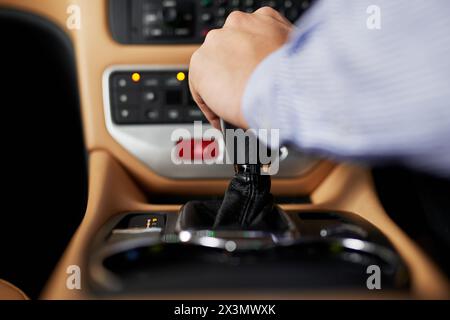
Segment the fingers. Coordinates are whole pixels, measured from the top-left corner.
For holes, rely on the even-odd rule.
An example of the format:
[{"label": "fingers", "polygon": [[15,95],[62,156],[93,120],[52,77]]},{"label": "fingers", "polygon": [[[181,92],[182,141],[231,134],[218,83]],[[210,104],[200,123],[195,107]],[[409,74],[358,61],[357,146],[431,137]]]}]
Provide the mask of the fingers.
[{"label": "fingers", "polygon": [[[223,29],[214,29],[208,33],[203,44],[191,57],[189,80],[190,89],[193,99],[202,111],[210,123],[216,128],[220,129],[220,116],[231,122],[237,115],[234,111],[239,109],[242,88],[251,72],[241,71],[241,64],[233,59],[233,53],[237,51],[236,56],[242,55],[250,65],[249,70],[257,65],[260,57],[255,56],[254,51],[255,46],[260,51],[265,51],[267,46],[277,48],[285,43],[287,37],[292,29],[292,25],[275,10],[265,7],[251,14],[238,11],[234,11],[228,16]],[[231,103],[232,107],[228,107],[223,99],[217,98],[222,96],[223,86],[230,92],[232,87],[239,93]],[[214,74],[220,74],[224,76],[216,79]],[[242,116],[241,123],[246,124]],[[261,59],[266,55],[262,54]]]},{"label": "fingers", "polygon": [[196,103],[205,116],[209,123],[215,128],[220,130],[220,119],[207,105],[196,91],[193,94],[193,98]]},{"label": "fingers", "polygon": [[204,101],[199,92],[196,86],[199,82],[198,79],[200,76],[198,70],[200,61],[199,54],[199,49],[192,55],[189,70],[190,68],[189,79],[189,85],[190,91],[194,101],[201,110],[207,119],[211,124],[215,128],[220,130],[220,120],[218,116],[212,111]]},{"label": "fingers", "polygon": [[269,7],[263,7],[252,13],[247,13],[239,11],[234,11],[229,14],[224,24],[224,28],[232,28],[237,29],[244,30],[251,33],[264,33],[269,21],[270,25],[281,25],[285,28],[292,29],[293,25],[284,17],[277,11]]},{"label": "fingers", "polygon": [[246,25],[251,14],[240,11],[232,11],[228,16],[225,22],[224,27],[241,27]]},{"label": "fingers", "polygon": [[292,25],[290,21],[277,11],[270,7],[267,6],[265,7],[260,8],[253,13],[254,15],[258,15],[270,17],[282,23],[286,24],[290,26]]}]

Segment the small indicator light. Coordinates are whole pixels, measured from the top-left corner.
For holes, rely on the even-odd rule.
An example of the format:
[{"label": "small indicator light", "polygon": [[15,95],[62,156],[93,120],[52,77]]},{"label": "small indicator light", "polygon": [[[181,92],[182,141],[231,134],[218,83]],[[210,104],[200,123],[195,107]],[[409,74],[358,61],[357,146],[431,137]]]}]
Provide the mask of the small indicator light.
[{"label": "small indicator light", "polygon": [[176,77],[179,82],[180,80],[180,82],[185,80],[186,78],[186,76],[184,72],[179,72]]},{"label": "small indicator light", "polygon": [[179,234],[179,238],[181,242],[188,242],[191,238],[192,236],[190,232],[186,231],[181,231]]},{"label": "small indicator light", "polygon": [[141,78],[140,74],[138,73],[133,73],[131,77],[134,82],[139,82]]}]

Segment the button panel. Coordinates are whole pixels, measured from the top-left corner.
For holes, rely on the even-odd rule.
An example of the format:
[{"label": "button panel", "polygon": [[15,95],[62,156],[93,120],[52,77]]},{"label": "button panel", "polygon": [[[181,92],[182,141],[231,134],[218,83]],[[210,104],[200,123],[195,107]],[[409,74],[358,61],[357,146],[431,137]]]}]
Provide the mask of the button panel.
[{"label": "button panel", "polygon": [[113,36],[118,42],[126,44],[179,43],[201,43],[208,32],[213,29],[222,27],[228,15],[233,11],[239,10],[250,13],[264,6],[269,6],[279,11],[293,23],[313,4],[314,0],[124,0],[110,0],[110,26]]},{"label": "button panel", "polygon": [[[179,165],[171,160],[176,142],[171,138],[176,129],[183,129],[177,133],[182,135],[184,139],[202,139],[205,132],[211,128],[189,94],[187,65],[114,65],[104,70],[102,78],[104,119],[107,131],[115,141],[131,155],[135,157],[158,175],[172,179],[208,179],[229,178],[233,173],[233,166],[218,164]],[[277,177],[282,178],[289,178],[304,175],[317,164],[317,159],[305,155],[295,150],[289,150],[289,155],[283,157]],[[181,90],[182,105],[174,104],[180,97],[170,97],[168,101],[172,104],[167,105],[167,91]],[[194,121],[203,120],[202,130],[195,130]],[[120,98],[124,93],[128,96]],[[136,101],[132,105],[129,101]],[[221,155],[223,150],[218,150]]]},{"label": "button panel", "polygon": [[207,122],[203,114],[193,100],[188,87],[187,71],[183,70],[171,71],[142,71],[131,70],[129,71],[119,71],[115,72],[110,75],[110,89],[111,115],[115,124],[176,124],[187,123],[191,124],[195,121],[200,121]]}]

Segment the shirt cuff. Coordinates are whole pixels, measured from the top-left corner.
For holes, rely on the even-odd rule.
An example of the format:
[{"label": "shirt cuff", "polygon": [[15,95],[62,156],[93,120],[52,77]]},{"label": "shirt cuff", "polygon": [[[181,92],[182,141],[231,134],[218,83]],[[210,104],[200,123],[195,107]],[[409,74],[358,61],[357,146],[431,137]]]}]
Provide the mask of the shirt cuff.
[{"label": "shirt cuff", "polygon": [[277,90],[275,81],[284,53],[284,47],[274,52],[267,57],[259,64],[250,77],[243,95],[241,107],[243,115],[251,129],[255,130],[261,142],[275,149],[279,147],[280,133],[274,134],[273,129],[280,129],[277,119],[276,112],[276,94]]}]

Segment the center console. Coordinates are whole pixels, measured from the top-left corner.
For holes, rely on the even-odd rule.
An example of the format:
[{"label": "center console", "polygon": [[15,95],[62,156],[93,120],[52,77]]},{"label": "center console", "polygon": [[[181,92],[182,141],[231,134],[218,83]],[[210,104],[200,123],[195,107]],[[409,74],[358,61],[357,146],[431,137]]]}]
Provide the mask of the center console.
[{"label": "center console", "polygon": [[[88,251],[88,286],[94,295],[160,294],[238,291],[261,292],[327,290],[367,291],[368,270],[378,268],[384,289],[394,292],[408,292],[410,284],[409,271],[396,250],[378,228],[351,212],[316,208],[299,209],[296,201],[290,210],[276,204],[271,194],[271,178],[262,174],[260,165],[231,165],[203,163],[189,164],[174,163],[171,159],[174,155],[181,160],[204,160],[203,149],[212,145],[215,149],[212,157],[223,157],[227,151],[224,139],[205,138],[204,132],[211,128],[191,97],[188,85],[189,72],[186,65],[165,65],[110,65],[103,73],[103,103],[106,128],[113,139],[150,169],[163,177],[180,181],[184,179],[212,180],[231,177],[235,168],[235,175],[223,197],[198,200],[188,199],[179,210],[151,210],[124,212],[103,224]],[[209,30],[222,26],[227,15],[234,10],[252,11],[266,4],[277,9],[294,21],[311,5],[311,1],[202,0],[198,1],[111,0],[109,4],[110,30],[115,41],[126,45],[143,44],[149,45],[201,43]],[[283,146],[279,151],[281,160],[278,173],[272,179],[293,179],[307,175],[319,161],[296,150]],[[191,159],[186,159],[186,154],[174,153],[180,142],[192,147]],[[185,134],[174,139],[173,132],[181,129]]]},{"label": "center console", "polygon": [[157,292],[168,293],[218,291],[227,290],[266,291],[273,294],[277,291],[344,290],[367,291],[368,266],[377,266],[381,272],[380,279],[384,290],[404,292],[409,286],[409,277],[407,269],[394,248],[377,228],[355,215],[347,212],[313,211],[293,211],[283,213],[289,228],[283,232],[194,230],[186,226],[181,228],[180,215],[168,212],[138,212],[126,213],[109,221],[99,233],[91,250],[89,274],[93,290],[98,294],[148,293]]},{"label": "center console", "polygon": [[[171,159],[174,148],[180,141],[172,138],[173,131],[182,129],[184,133],[180,137],[184,142],[192,146],[191,159],[186,159],[180,153],[174,156],[180,160],[202,160],[203,149],[211,143],[216,143],[214,158],[224,158],[224,144],[222,140],[214,141],[205,138],[204,132],[211,128],[191,97],[188,85],[188,67],[183,65],[117,65],[108,67],[103,74],[103,101],[105,121],[108,132],[117,142],[131,154],[140,160],[150,169],[165,177],[175,179],[196,179],[229,178],[233,172],[233,166],[224,164],[210,164],[198,163],[194,165],[174,163]],[[297,150],[284,147],[280,159],[279,171],[275,178],[295,178],[303,175],[314,167],[318,163],[317,159],[303,154]]]},{"label": "center console", "polygon": [[[259,143],[257,148],[252,148],[250,141],[240,144],[230,143],[235,140],[225,131],[237,132],[237,128],[221,121],[227,154],[234,162],[235,173],[222,199],[189,201],[182,206],[179,212],[162,211],[144,212],[129,212],[111,220],[102,228],[89,251],[89,282],[92,292],[98,295],[153,293],[187,293],[235,291],[262,292],[320,290],[340,290],[365,291],[382,283],[385,290],[405,292],[409,289],[409,275],[406,266],[394,248],[379,230],[366,221],[348,212],[317,210],[285,210],[276,204],[271,193],[271,177],[263,171],[267,167],[258,156],[251,160],[254,151],[267,147]],[[147,73],[145,79],[167,83],[170,72]],[[121,72],[111,77],[112,87],[127,78]],[[378,272],[375,284],[369,284],[368,275],[372,272]],[[137,80],[136,73],[131,78]]]}]

